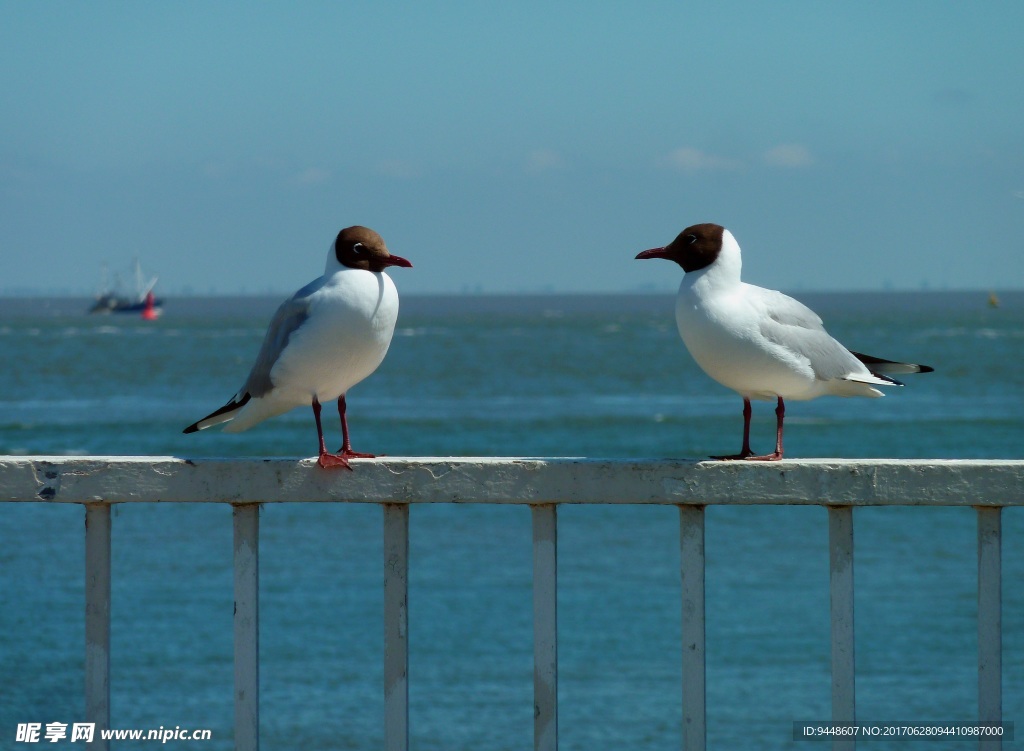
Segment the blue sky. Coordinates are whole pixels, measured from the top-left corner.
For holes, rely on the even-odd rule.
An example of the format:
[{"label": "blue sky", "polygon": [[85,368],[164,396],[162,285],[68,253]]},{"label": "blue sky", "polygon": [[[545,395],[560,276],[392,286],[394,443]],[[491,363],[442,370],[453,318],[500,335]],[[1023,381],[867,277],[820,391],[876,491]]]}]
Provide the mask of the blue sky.
[{"label": "blue sky", "polygon": [[0,170],[2,293],[94,292],[103,262],[125,268],[136,254],[168,293],[291,291],[320,273],[327,247],[341,226],[371,225],[416,268],[393,272],[402,292],[668,291],[677,287],[679,271],[667,264],[633,262],[637,251],[667,242],[688,224],[713,220],[732,229],[743,247],[745,280],[781,289],[1018,289],[1024,281],[1024,7],[1021,2],[699,3],[516,2],[65,3],[0,1]]}]

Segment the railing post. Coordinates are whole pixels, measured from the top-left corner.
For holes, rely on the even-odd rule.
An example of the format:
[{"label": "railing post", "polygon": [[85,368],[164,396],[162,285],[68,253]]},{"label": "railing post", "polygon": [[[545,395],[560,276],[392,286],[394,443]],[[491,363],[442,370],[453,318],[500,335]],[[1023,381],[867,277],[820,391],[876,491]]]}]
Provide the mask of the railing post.
[{"label": "railing post", "polygon": [[[855,722],[855,649],[854,626],[854,547],[853,508],[849,506],[828,507],[830,564],[830,602],[832,670],[832,721],[836,723]],[[851,737],[835,739],[833,743],[833,751],[852,751],[855,747],[855,740]]]},{"label": "railing post", "polygon": [[685,751],[702,751],[706,748],[705,642],[705,508],[701,506],[680,505],[680,555],[682,595],[682,681],[683,747]]},{"label": "railing post", "polygon": [[[977,507],[978,566],[978,710],[980,723],[1001,723],[1001,647],[1001,507]],[[1000,738],[996,737],[992,740],[981,740],[978,746],[983,749],[1000,749],[1002,745]]]},{"label": "railing post", "polygon": [[407,751],[409,743],[408,660],[408,567],[409,545],[409,504],[390,504],[383,504],[384,554],[384,683],[385,715],[385,750],[390,751]]},{"label": "railing post", "polygon": [[235,747],[237,751],[258,751],[259,743],[259,521],[260,504],[233,505],[234,539],[234,670],[235,690]]},{"label": "railing post", "polygon": [[533,540],[533,605],[534,627],[534,751],[556,751],[558,744],[558,717],[557,594],[557,506],[553,504],[531,505]]},{"label": "railing post", "polygon": [[85,721],[95,724],[94,742],[101,751],[109,749],[109,742],[102,739],[100,730],[110,729],[110,624],[111,602],[111,509],[109,504],[86,504],[85,514]]}]

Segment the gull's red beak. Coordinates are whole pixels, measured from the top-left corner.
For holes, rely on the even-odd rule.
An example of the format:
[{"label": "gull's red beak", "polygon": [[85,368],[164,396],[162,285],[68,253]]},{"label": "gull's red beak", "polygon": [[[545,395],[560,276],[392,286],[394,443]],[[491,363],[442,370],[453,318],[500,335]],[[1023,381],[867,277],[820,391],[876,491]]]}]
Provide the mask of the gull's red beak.
[{"label": "gull's red beak", "polygon": [[646,250],[638,254],[635,258],[636,259],[665,258],[667,258],[666,248],[662,247]]},{"label": "gull's red beak", "polygon": [[412,263],[402,257],[392,254],[388,258],[382,261],[383,265],[388,266],[396,266],[410,268],[412,267]]}]

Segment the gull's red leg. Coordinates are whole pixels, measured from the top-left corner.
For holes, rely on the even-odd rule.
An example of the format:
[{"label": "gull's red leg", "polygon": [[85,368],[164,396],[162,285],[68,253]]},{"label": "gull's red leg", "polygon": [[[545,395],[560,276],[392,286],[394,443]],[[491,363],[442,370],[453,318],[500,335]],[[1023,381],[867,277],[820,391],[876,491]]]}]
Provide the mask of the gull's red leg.
[{"label": "gull's red leg", "polygon": [[777,420],[777,440],[775,453],[777,454],[779,459],[781,459],[783,455],[783,425],[785,413],[785,410],[783,398],[779,396],[776,410]]},{"label": "gull's red leg", "polygon": [[343,436],[343,444],[340,450],[340,455],[346,458],[376,458],[376,455],[368,453],[356,452],[352,450],[347,423],[346,413],[347,409],[346,398],[344,394],[338,398],[338,408]]},{"label": "gull's red leg", "polygon": [[750,427],[752,415],[752,408],[749,398],[744,398],[743,418],[744,416],[743,445],[740,454],[711,457],[718,460],[742,460],[751,457],[753,453],[750,447]]},{"label": "gull's red leg", "polygon": [[747,457],[748,460],[754,460],[777,461],[782,459],[783,455],[783,426],[785,411],[783,398],[779,396],[776,411],[777,421],[777,436],[775,453],[757,457],[753,456]]},{"label": "gull's red leg", "polygon": [[312,407],[314,414],[318,436],[319,446],[319,454],[318,463],[323,469],[341,467],[351,470],[347,458],[343,455],[330,454],[326,449],[321,422],[321,406],[315,395],[312,400]]}]

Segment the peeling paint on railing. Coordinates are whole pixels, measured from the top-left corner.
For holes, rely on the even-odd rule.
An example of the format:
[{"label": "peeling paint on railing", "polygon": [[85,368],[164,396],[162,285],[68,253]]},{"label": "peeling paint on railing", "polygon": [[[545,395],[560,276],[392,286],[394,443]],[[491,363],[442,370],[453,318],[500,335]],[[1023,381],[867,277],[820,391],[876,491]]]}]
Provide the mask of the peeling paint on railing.
[{"label": "peeling paint on railing", "polygon": [[222,503],[311,501],[381,503],[537,503],[714,504],[1007,506],[1024,504],[1024,461],[970,460],[812,459],[777,462],[737,462],[555,458],[391,458],[352,461],[353,472],[324,472],[310,459],[214,459],[192,460],[169,457],[4,457],[0,459],[0,501],[35,501],[85,503],[176,502],[217,502]]}]

